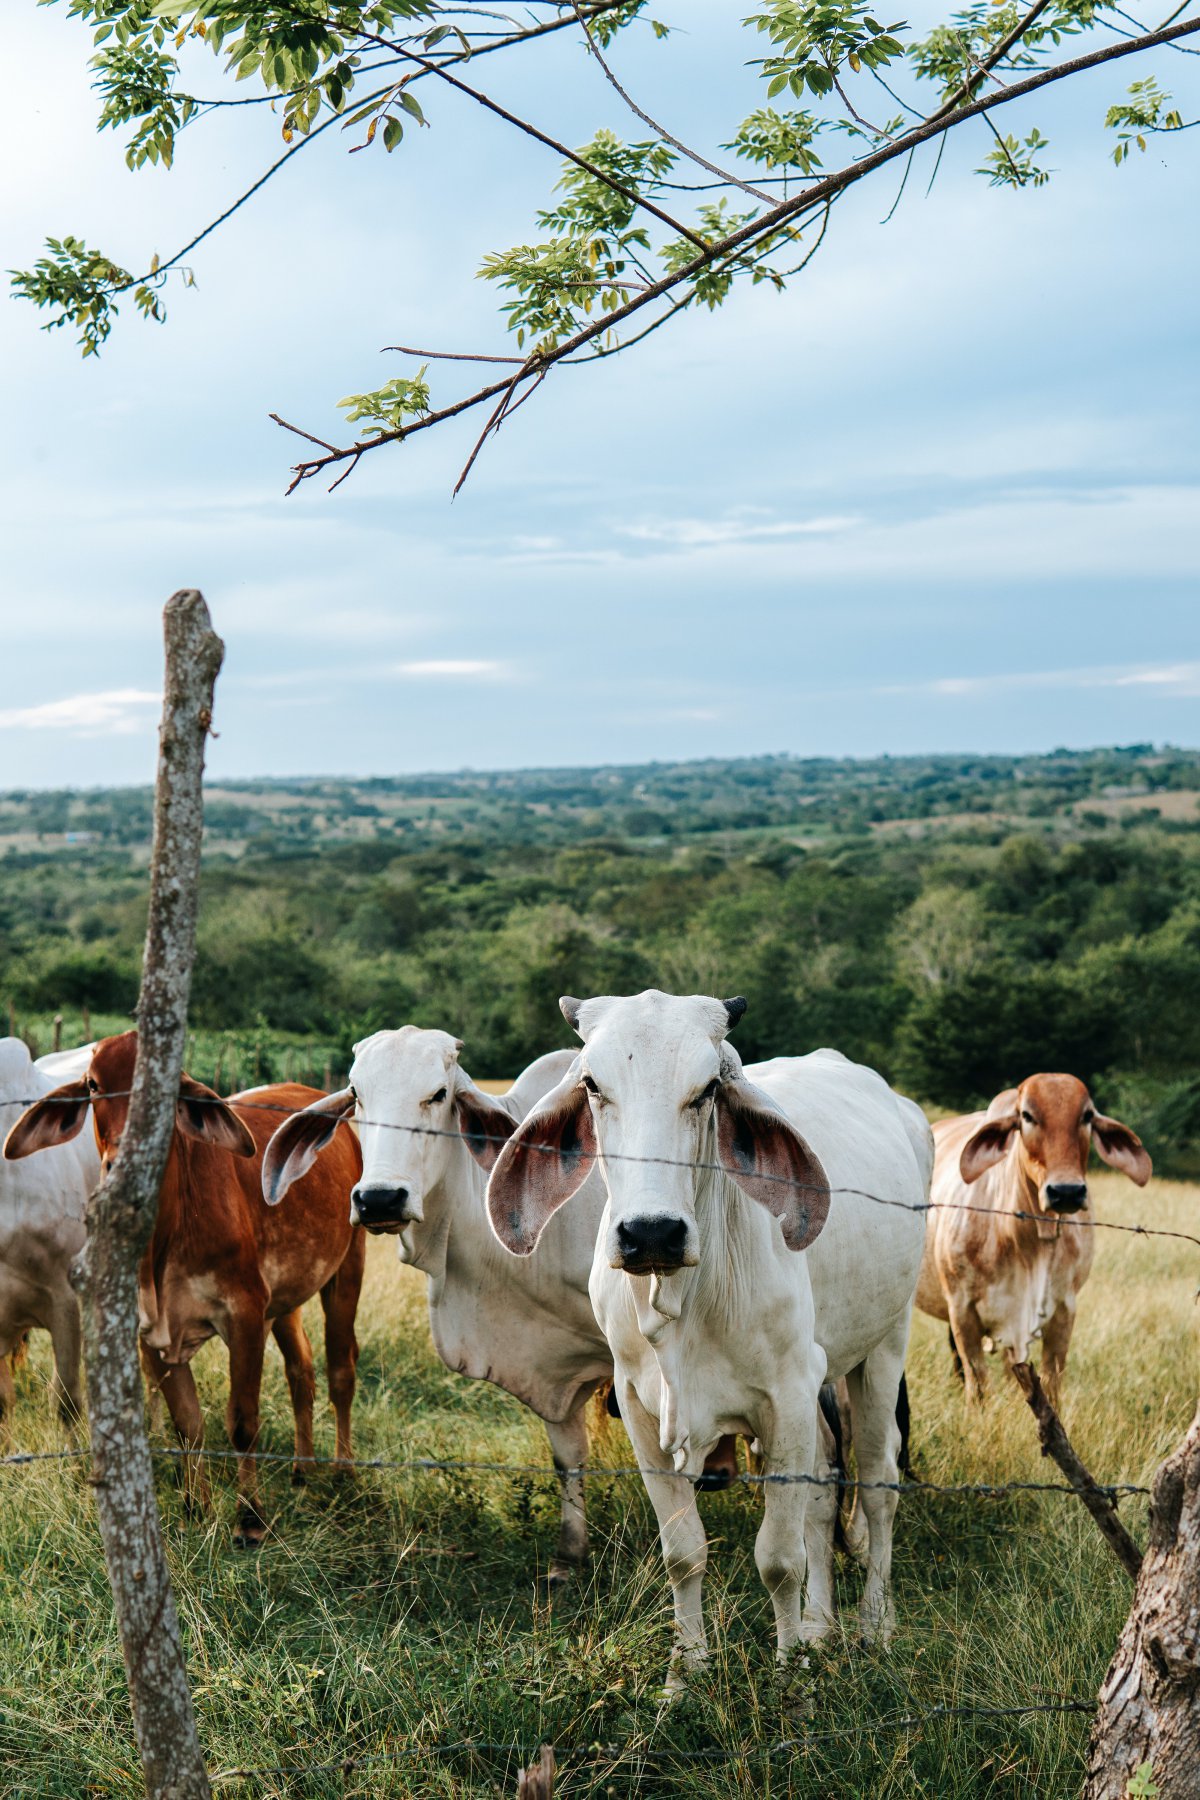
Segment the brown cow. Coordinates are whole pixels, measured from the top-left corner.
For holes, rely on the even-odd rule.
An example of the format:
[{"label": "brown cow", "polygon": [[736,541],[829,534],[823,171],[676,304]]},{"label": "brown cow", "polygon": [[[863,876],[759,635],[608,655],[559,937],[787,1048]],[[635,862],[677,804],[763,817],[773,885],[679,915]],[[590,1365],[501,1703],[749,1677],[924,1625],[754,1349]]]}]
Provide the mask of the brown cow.
[{"label": "brown cow", "polygon": [[[294,1187],[285,1206],[270,1209],[261,1198],[262,1151],[283,1115],[320,1099],[319,1091],[292,1083],[260,1088],[225,1100],[184,1074],[154,1233],[139,1272],[139,1322],[143,1365],[152,1391],[162,1391],[181,1441],[189,1449],[203,1446],[203,1419],[189,1362],[203,1342],[218,1334],[229,1350],[230,1382],[227,1427],[239,1458],[240,1515],[234,1542],[257,1546],[264,1534],[253,1451],[258,1437],[261,1376],[268,1331],[282,1350],[295,1418],[294,1481],[313,1454],[314,1361],[299,1309],[318,1291],[324,1308],[328,1382],[336,1417],[338,1458],[351,1458],[351,1411],[358,1351],[354,1322],[364,1267],[365,1236],[349,1219],[349,1192],[361,1174],[361,1156],[352,1131],[340,1131],[326,1153]],[[3,1154],[12,1160],[65,1141],[80,1132],[90,1103],[103,1166],[112,1164],[125,1126],[137,1047],[136,1031],[99,1042],[84,1078],[56,1089],[21,1116],[8,1135]],[[197,1459],[186,1464],[188,1497],[207,1503],[207,1484]]]},{"label": "brown cow", "polygon": [[1151,1160],[1137,1136],[1124,1124],[1098,1113],[1083,1082],[1067,1074],[1037,1074],[995,1097],[986,1112],[944,1120],[933,1126],[936,1151],[928,1234],[916,1297],[919,1309],[949,1323],[952,1348],[970,1401],[982,1400],[986,1387],[984,1348],[1001,1348],[1007,1364],[1027,1359],[1032,1339],[1042,1336],[1042,1378],[1051,1400],[1057,1403],[1080,1290],[1090,1272],[1095,1242],[1086,1176],[1090,1145],[1107,1162],[1144,1187],[1152,1172]]}]

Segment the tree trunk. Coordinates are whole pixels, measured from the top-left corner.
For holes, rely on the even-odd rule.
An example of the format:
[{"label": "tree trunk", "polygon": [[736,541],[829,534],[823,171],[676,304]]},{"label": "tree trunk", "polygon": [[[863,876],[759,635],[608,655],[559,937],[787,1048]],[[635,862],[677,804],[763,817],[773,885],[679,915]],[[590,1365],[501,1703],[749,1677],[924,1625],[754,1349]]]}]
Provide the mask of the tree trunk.
[{"label": "tree trunk", "polygon": [[1154,1481],[1148,1540],[1131,1610],[1102,1688],[1090,1743],[1085,1800],[1126,1800],[1127,1793],[1157,1795],[1160,1800],[1195,1800],[1200,1793],[1200,1410],[1182,1444],[1161,1466]]},{"label": "tree trunk", "polygon": [[198,1740],[176,1608],[161,1537],[144,1416],[137,1338],[137,1278],[139,1263],[154,1228],[160,1187],[174,1129],[195,941],[202,820],[201,782],[214,685],[224,652],[201,594],[185,589],[169,599],[164,612],[166,659],[147,930],[138,1014],[138,1053],[126,1130],[111,1171],[87,1204],[87,1240],[74,1275],[82,1299],[94,1488],[147,1793],[151,1800],[208,1800],[210,1787]]}]

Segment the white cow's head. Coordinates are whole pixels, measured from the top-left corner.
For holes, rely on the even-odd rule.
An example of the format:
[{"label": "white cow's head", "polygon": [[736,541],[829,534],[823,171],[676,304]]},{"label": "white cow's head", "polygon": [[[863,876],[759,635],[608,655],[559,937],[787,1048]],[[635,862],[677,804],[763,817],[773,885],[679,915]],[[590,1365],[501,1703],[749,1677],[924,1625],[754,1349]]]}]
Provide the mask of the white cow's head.
[{"label": "white cow's head", "polygon": [[746,1009],[744,1000],[678,997],[651,990],[633,998],[562,999],[562,1012],[583,1039],[583,1050],[561,1085],[532,1111],[501,1151],[489,1182],[488,1203],[493,1229],[514,1254],[530,1254],[550,1214],[580,1187],[595,1159],[600,1159],[610,1199],[605,1254],[612,1267],[634,1274],[667,1273],[698,1263],[700,1250],[695,1199],[718,1163],[742,1190],[782,1221],[785,1243],[800,1251],[821,1231],[829,1206],[829,1186],[817,1157],[767,1095],[750,1083],[725,1035]]},{"label": "white cow's head", "polygon": [[348,1087],[288,1118],[271,1139],[263,1163],[263,1195],[271,1205],[279,1202],[292,1184],[306,1172],[343,1119],[355,1118],[361,1144],[364,1172],[350,1195],[351,1220],[373,1233],[399,1234],[424,1221],[426,1201],[444,1182],[452,1157],[461,1141],[486,1171],[515,1125],[511,1115],[475,1085],[457,1063],[462,1042],[442,1031],[409,1026],[380,1031],[355,1045]]}]

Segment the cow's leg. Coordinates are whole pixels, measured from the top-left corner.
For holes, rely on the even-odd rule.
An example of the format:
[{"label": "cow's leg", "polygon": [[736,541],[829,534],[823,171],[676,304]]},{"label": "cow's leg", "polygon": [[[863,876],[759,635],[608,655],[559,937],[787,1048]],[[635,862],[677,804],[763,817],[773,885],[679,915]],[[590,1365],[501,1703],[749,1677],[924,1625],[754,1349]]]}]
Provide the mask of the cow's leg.
[{"label": "cow's leg", "polygon": [[294,1485],[302,1485],[304,1480],[304,1465],[311,1467],[313,1456],[313,1421],[315,1390],[315,1380],[312,1350],[303,1325],[301,1313],[299,1308],[275,1321],[272,1330],[283,1356],[294,1415],[294,1455],[292,1479]]},{"label": "cow's leg", "polygon": [[960,1366],[966,1400],[976,1405],[986,1398],[988,1381],[983,1349],[984,1334],[973,1303],[950,1300],[948,1306],[953,1343]]},{"label": "cow's leg", "polygon": [[847,1378],[854,1418],[854,1434],[859,1484],[858,1495],[867,1523],[869,1539],[866,1579],[859,1611],[863,1640],[888,1643],[895,1625],[890,1586],[894,1518],[898,1503],[900,1432],[895,1415],[910,1325],[907,1315]]},{"label": "cow's leg", "polygon": [[804,1538],[808,1578],[800,1635],[812,1641],[824,1636],[835,1622],[834,1586],[834,1552],[836,1528],[841,1498],[840,1479],[844,1468],[836,1436],[823,1409],[819,1406],[817,1417],[818,1436],[815,1472],[822,1484],[811,1488],[804,1516]]},{"label": "cow's leg", "polygon": [[79,1309],[73,1297],[68,1295],[55,1308],[51,1316],[50,1329],[54,1360],[53,1395],[61,1420],[71,1434],[83,1419],[83,1395],[81,1379],[82,1336]]},{"label": "cow's leg", "polygon": [[11,1430],[11,1425],[15,1403],[15,1383],[9,1353],[0,1354],[0,1444],[7,1443]]},{"label": "cow's leg", "polygon": [[553,1590],[568,1584],[587,1557],[587,1534],[583,1470],[588,1454],[588,1436],[585,1404],[566,1420],[558,1423],[544,1422],[560,1484],[561,1496],[561,1524],[555,1551],[548,1570],[548,1585]]},{"label": "cow's leg", "polygon": [[[755,1563],[773,1604],[779,1659],[784,1659],[798,1641],[820,1637],[832,1621],[831,1549],[837,1502],[837,1487],[816,1489],[807,1481],[767,1481],[764,1486],[764,1517],[755,1542]],[[779,1393],[786,1397],[783,1405],[777,1404],[770,1441],[764,1444],[765,1475],[824,1473],[825,1457],[818,1455],[819,1390],[825,1374],[825,1354],[813,1345],[808,1368],[785,1372]],[[814,1494],[820,1494],[816,1543],[819,1551],[815,1607],[806,1618],[804,1599],[808,1544],[807,1516]]]},{"label": "cow's leg", "polygon": [[1055,1409],[1059,1406],[1062,1382],[1069,1346],[1075,1323],[1075,1305],[1069,1301],[1062,1301],[1043,1328],[1042,1341],[1041,1378],[1048,1398]]},{"label": "cow's leg", "polygon": [[665,1687],[669,1696],[681,1691],[685,1670],[704,1661],[708,1648],[703,1616],[702,1589],[707,1557],[707,1542],[689,1478],[675,1474],[672,1464],[660,1449],[657,1423],[642,1407],[631,1384],[620,1385],[621,1413],[658,1522],[664,1563],[672,1591],[677,1638]]},{"label": "cow's leg", "polygon": [[[143,1369],[153,1402],[154,1395],[164,1399],[181,1445],[186,1452],[201,1451],[204,1441],[203,1417],[191,1369],[187,1364],[168,1365],[160,1352],[142,1341],[140,1345]],[[207,1476],[200,1455],[186,1454],[182,1459],[181,1480],[188,1512],[197,1513],[208,1510],[210,1498]]]},{"label": "cow's leg", "polygon": [[257,1465],[254,1459],[260,1425],[260,1394],[267,1328],[262,1313],[256,1311],[233,1315],[229,1323],[230,1396],[226,1416],[229,1437],[238,1453],[239,1516],[233,1539],[236,1546],[255,1548],[262,1542],[266,1528],[261,1512]]},{"label": "cow's leg", "polygon": [[336,1421],[336,1456],[345,1463],[352,1461],[351,1412],[356,1386],[356,1367],[360,1349],[355,1332],[355,1320],[365,1265],[366,1235],[362,1228],[354,1227],[344,1261],[320,1292],[325,1318],[327,1379]]}]

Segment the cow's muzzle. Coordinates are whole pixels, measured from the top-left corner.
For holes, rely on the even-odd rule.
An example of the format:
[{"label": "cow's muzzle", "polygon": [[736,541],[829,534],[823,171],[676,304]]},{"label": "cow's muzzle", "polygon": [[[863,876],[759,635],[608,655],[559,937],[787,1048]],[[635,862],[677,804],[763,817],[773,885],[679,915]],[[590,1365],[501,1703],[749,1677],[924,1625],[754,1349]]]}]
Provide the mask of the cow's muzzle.
[{"label": "cow's muzzle", "polygon": [[671,1273],[696,1259],[688,1253],[688,1225],[686,1220],[672,1216],[657,1215],[630,1218],[616,1223],[614,1266],[632,1274]]},{"label": "cow's muzzle", "polygon": [[407,1186],[360,1185],[351,1190],[351,1214],[353,1222],[360,1223],[371,1234],[397,1234],[406,1226],[421,1219],[422,1215]]},{"label": "cow's muzzle", "polygon": [[1045,1202],[1048,1209],[1057,1214],[1072,1214],[1081,1210],[1086,1206],[1088,1198],[1088,1189],[1085,1182],[1053,1182],[1047,1184],[1044,1193]]}]

